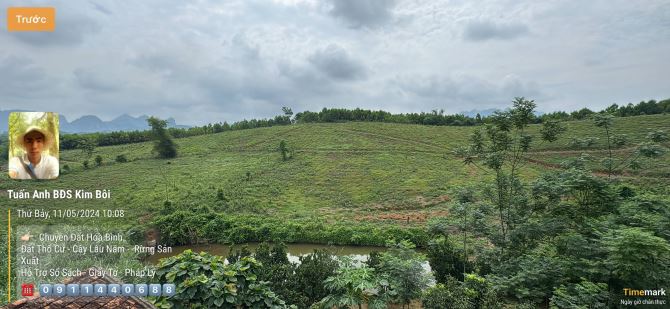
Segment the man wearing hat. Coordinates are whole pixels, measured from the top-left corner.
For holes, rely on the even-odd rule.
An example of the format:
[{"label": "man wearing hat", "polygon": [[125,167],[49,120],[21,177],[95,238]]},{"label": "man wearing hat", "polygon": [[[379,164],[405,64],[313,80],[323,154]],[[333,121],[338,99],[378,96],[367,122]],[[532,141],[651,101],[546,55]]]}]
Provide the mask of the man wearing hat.
[{"label": "man wearing hat", "polygon": [[9,176],[14,179],[54,179],[58,177],[59,171],[59,166],[58,159],[46,153],[54,141],[52,135],[46,130],[34,126],[29,128],[23,133],[16,138],[15,144],[23,148],[25,153],[21,156],[11,158],[9,162]]}]

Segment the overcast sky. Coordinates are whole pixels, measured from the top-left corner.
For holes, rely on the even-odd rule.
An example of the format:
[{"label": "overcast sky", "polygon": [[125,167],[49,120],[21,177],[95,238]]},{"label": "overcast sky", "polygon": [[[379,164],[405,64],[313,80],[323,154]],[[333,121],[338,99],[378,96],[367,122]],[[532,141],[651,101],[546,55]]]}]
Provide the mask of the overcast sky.
[{"label": "overcast sky", "polygon": [[23,109],[61,112],[70,120],[91,113],[107,121],[122,114],[174,117],[178,123],[191,125],[279,115],[282,106],[292,107],[294,111],[319,110],[324,107],[357,107],[405,113],[443,109],[448,113],[508,106],[515,95],[535,99],[541,111],[572,110],[586,106],[597,110],[611,104],[670,98],[670,1],[530,1],[347,0],[133,1],[105,0],[86,1],[5,1],[4,6],[56,6],[56,31],[52,33],[9,33],[4,22],[0,23],[0,110]]}]

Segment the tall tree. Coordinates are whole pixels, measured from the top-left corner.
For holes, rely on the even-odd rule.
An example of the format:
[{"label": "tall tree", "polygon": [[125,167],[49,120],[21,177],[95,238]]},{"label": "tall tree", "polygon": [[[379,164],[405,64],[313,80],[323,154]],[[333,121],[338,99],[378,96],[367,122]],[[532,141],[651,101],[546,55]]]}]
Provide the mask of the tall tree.
[{"label": "tall tree", "polygon": [[176,145],[167,129],[167,121],[159,119],[154,117],[151,117],[147,120],[152,130],[152,136],[154,140],[154,145],[153,152],[158,153],[160,158],[173,158],[177,156],[177,149]]},{"label": "tall tree", "polygon": [[[535,102],[518,96],[513,102],[513,108],[504,112],[497,112],[491,117],[492,123],[486,126],[484,135],[480,130],[476,130],[471,137],[470,147],[456,149],[456,154],[464,158],[464,163],[473,165],[486,171],[494,174],[495,180],[492,190],[488,191],[487,197],[498,209],[499,235],[497,240],[503,250],[508,242],[509,232],[522,219],[519,215],[523,210],[523,205],[526,198],[519,175],[519,170],[525,162],[525,156],[531,148],[532,136],[527,133],[527,128],[535,119],[534,113],[536,106]],[[549,141],[556,140],[557,135],[561,133],[560,126],[550,125],[542,135],[542,140]]]}]

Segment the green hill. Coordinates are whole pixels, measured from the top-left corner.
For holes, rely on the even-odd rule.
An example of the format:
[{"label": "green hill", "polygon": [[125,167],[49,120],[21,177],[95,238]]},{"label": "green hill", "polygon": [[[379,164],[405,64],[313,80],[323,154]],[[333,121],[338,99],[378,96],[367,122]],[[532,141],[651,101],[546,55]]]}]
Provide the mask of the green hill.
[{"label": "green hill", "polygon": [[[178,210],[221,214],[243,220],[275,220],[280,223],[299,222],[320,222],[325,225],[390,227],[403,229],[407,227],[423,228],[429,218],[448,215],[447,207],[453,187],[479,183],[491,176],[472,166],[466,166],[451,152],[457,147],[465,145],[474,127],[427,126],[380,123],[352,122],[327,124],[305,124],[235,131],[178,139],[179,156],[171,160],[155,159],[151,152],[151,143],[132,144],[97,148],[89,160],[91,168],[86,169],[81,165],[87,156],[77,149],[61,153],[61,167],[70,169],[56,181],[39,183],[3,181],[0,189],[110,189],[114,198],[105,200],[10,201],[9,206],[53,209],[126,209],[124,227],[146,226],[158,217]],[[555,143],[534,145],[534,153],[529,154],[527,176],[539,175],[548,168],[556,168],[561,161],[585,151],[595,156],[604,154],[604,133],[589,121],[567,122],[567,132]],[[639,141],[651,130],[670,130],[670,116],[663,115],[614,118],[614,134],[626,134],[630,141]],[[652,185],[667,184],[670,179],[670,161],[666,155],[652,170],[641,173],[629,171],[620,177],[630,182]],[[571,137],[597,136],[600,140],[589,149],[566,149]],[[294,156],[283,162],[277,148],[281,140],[285,140]],[[634,149],[623,146],[614,153],[620,157],[628,156]],[[95,223],[118,227],[118,220],[102,219]],[[93,158],[99,154],[103,159],[103,166],[95,166]],[[116,164],[115,157],[125,155],[130,162]],[[532,126],[531,134],[538,135],[539,126]]]}]

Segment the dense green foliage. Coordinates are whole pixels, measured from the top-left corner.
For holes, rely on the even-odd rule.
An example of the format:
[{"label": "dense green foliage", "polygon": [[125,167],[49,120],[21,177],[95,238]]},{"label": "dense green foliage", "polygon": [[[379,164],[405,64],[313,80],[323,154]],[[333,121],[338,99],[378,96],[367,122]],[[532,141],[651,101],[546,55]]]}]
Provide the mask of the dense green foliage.
[{"label": "dense green foliage", "polygon": [[300,291],[303,295],[299,302],[294,303],[300,308],[307,308],[308,305],[316,303],[328,295],[328,291],[324,285],[325,280],[334,274],[339,265],[332,255],[323,251],[316,251],[313,253],[299,257],[299,264],[296,268],[292,286],[296,291]]},{"label": "dense green foliage", "polygon": [[223,258],[202,252],[198,254],[188,250],[179,255],[162,260],[157,267],[157,275],[160,283],[176,283],[176,295],[169,297],[158,297],[155,302],[159,308],[240,308],[287,308],[284,302],[275,295],[269,288],[267,283],[258,279],[262,265],[253,258],[245,257],[233,264],[225,265]]},{"label": "dense green foliage", "polygon": [[325,280],[325,286],[330,294],[321,301],[321,308],[344,308],[356,306],[360,309],[365,303],[370,308],[381,309],[386,307],[396,293],[391,288],[386,274],[376,274],[375,269],[364,265],[358,265],[353,260],[345,258],[340,261],[340,266],[334,275]]},{"label": "dense green foliage", "polygon": [[463,280],[464,271],[467,262],[464,259],[464,251],[462,246],[460,247],[454,242],[453,238],[448,236],[448,231],[443,231],[435,232],[441,226],[441,222],[434,223],[429,227],[432,238],[428,244],[427,253],[428,259],[436,278],[437,282],[445,284],[450,277],[454,277]]},{"label": "dense green foliage", "polygon": [[[635,191],[627,186],[619,186],[620,181],[611,178],[618,165],[612,165],[614,158],[610,132],[613,128],[612,117],[605,114],[593,117],[594,125],[605,130],[607,149],[602,154],[605,163],[606,178],[595,175],[585,164],[567,163],[564,170],[544,172],[541,176],[529,181],[520,178],[524,153],[529,152],[530,138],[525,133],[531,120],[534,104],[519,97],[510,111],[499,115],[492,125],[486,127],[486,139],[477,130],[472,134],[470,147],[458,151],[466,163],[493,171],[494,175],[490,185],[482,185],[477,198],[465,199],[472,209],[476,203],[494,206],[497,214],[478,224],[497,228],[484,228],[473,236],[486,238],[494,247],[481,246],[475,251],[476,271],[486,276],[496,290],[509,297],[538,304],[551,302],[553,306],[560,308],[589,308],[617,304],[624,288],[647,289],[666,286],[670,283],[670,272],[668,234],[659,230],[668,222],[668,200],[658,195],[644,197],[645,204],[635,197]],[[664,133],[649,134],[650,140],[631,155],[658,158],[665,152]],[[454,242],[434,255],[445,260],[454,260]],[[447,271],[437,267],[438,280],[454,273],[453,262]],[[462,228],[457,219],[448,220],[452,228]],[[446,240],[444,235],[438,235],[430,243]],[[431,301],[441,299],[435,293],[427,295]],[[627,216],[642,217],[648,220],[629,220]],[[650,155],[645,155],[645,147],[649,149]],[[439,230],[449,230],[448,225]]]},{"label": "dense green foliage", "polygon": [[390,288],[394,291],[392,301],[405,305],[409,305],[412,300],[417,299],[421,296],[423,290],[429,286],[431,278],[425,274],[422,263],[426,261],[426,257],[414,251],[414,244],[404,241],[397,244],[391,244],[390,248],[379,255],[379,261],[375,268],[378,273],[387,276]]},{"label": "dense green foliage", "polygon": [[266,243],[262,243],[253,254],[244,248],[228,255],[228,261],[233,263],[247,256],[252,256],[262,264],[262,271],[258,276],[258,280],[267,281],[271,290],[288,303],[295,305],[299,308],[308,308],[328,295],[324,282],[329,277],[333,275],[338,267],[335,257],[323,250],[316,250],[312,253],[300,256],[298,263],[290,262],[287,257],[286,247],[282,243],[271,246]]},{"label": "dense green foliage", "polygon": [[463,281],[459,281],[450,276],[444,283],[440,283],[426,290],[423,295],[422,302],[424,309],[496,309],[503,308],[503,303],[500,299],[490,281],[474,274],[466,274]]},{"label": "dense green foliage", "polygon": [[572,283],[568,285],[562,285],[554,291],[550,304],[551,308],[567,308],[590,309],[607,308],[607,301],[609,297],[606,283],[594,283],[582,278],[582,281],[578,283]]},{"label": "dense green foliage", "polygon": [[271,241],[272,242],[296,242],[321,243],[343,245],[361,245],[384,246],[388,241],[399,240],[408,240],[419,245],[424,246],[427,242],[427,235],[423,229],[416,228],[380,227],[370,224],[364,224],[352,225],[344,223],[327,223],[322,221],[296,222],[286,222],[280,219],[266,218],[209,213],[194,213],[194,211],[180,210],[158,217],[153,223],[160,230],[164,243],[172,245],[194,244],[205,239],[219,243],[238,243]]}]

